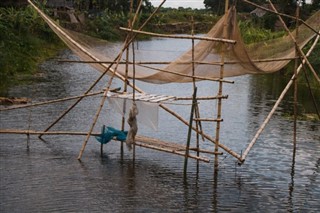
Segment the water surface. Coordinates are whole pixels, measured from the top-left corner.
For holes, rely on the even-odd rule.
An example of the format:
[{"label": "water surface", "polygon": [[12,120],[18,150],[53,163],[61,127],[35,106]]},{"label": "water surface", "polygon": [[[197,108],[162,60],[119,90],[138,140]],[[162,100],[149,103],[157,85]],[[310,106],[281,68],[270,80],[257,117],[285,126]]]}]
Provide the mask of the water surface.
[{"label": "water surface", "polygon": [[[292,100],[289,96],[281,105],[241,167],[237,165],[236,159],[226,153],[219,157],[219,171],[213,171],[213,156],[207,155],[212,161],[208,164],[189,160],[187,176],[183,175],[183,157],[137,147],[135,161],[133,161],[133,154],[125,148],[121,153],[119,143],[111,142],[104,147],[104,156],[100,157],[100,145],[94,138],[90,138],[81,162],[76,160],[82,144],[84,140],[84,136],[45,136],[43,141],[34,136],[30,136],[29,143],[26,135],[0,135],[0,212],[219,212],[223,211],[236,212],[317,212],[320,208],[320,122],[298,120],[297,145],[293,153],[293,121],[285,115],[290,111]],[[246,147],[272,107],[283,86],[259,76],[244,76],[233,78],[235,84],[224,84],[224,94],[228,94],[229,98],[223,102],[221,133],[221,142],[240,154]],[[32,84],[14,87],[10,91],[10,96],[27,97],[36,102],[82,94],[100,76],[98,72],[83,64],[68,64],[50,60],[42,65],[41,78]],[[32,108],[1,112],[1,129],[9,128],[42,130],[73,102],[69,101],[63,103]],[[88,131],[102,97],[91,97],[84,100],[51,130]],[[157,131],[139,124],[139,133],[178,143],[185,144],[188,128],[167,113],[161,110],[159,114],[159,127]],[[175,84],[159,85],[137,82],[138,86],[150,93],[183,96],[192,94],[192,86],[188,84]],[[94,130],[98,133],[103,124],[121,128],[121,116],[106,104]],[[212,117],[216,115],[216,102],[200,102],[200,108],[202,117]],[[216,83],[198,82],[199,95],[214,95],[218,88]],[[188,121],[190,110],[190,105],[168,105]],[[165,47],[164,43],[158,40],[139,43],[140,47]],[[210,135],[214,136],[215,125],[207,122],[203,127]],[[77,58],[68,51],[63,51],[59,57],[71,59]],[[95,87],[96,92],[106,85],[107,78]],[[202,143],[205,148],[213,150],[213,145],[207,141]],[[115,80],[112,87],[122,86],[121,82]],[[167,56],[159,56],[162,60]]]}]

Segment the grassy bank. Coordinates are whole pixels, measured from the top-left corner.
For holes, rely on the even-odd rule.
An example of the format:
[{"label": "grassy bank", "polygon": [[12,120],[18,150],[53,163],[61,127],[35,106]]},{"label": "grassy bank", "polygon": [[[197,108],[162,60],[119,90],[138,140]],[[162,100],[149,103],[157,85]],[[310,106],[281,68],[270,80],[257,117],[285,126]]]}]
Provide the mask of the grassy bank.
[{"label": "grassy bank", "polygon": [[42,19],[31,7],[25,7],[23,8],[0,8],[0,93],[5,93],[6,88],[20,80],[22,76],[30,75],[36,72],[38,64],[52,56],[56,55],[57,51],[64,47],[62,43],[54,33],[50,30]]}]

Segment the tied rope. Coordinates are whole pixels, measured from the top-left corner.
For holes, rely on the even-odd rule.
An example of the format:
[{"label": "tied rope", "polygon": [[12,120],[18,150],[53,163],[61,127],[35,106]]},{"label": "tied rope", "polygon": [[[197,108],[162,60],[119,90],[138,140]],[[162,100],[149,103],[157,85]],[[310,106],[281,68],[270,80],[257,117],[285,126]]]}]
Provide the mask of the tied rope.
[{"label": "tied rope", "polygon": [[128,124],[129,124],[130,128],[127,135],[126,143],[129,150],[133,149],[132,148],[132,144],[134,143],[136,134],[137,134],[138,128],[137,122],[137,118],[136,117],[138,113],[138,109],[135,102],[133,102],[133,104],[130,110],[129,116],[127,120]]},{"label": "tied rope", "polygon": [[135,59],[134,42],[132,42],[133,62],[134,62],[133,65],[133,103],[130,110],[128,119],[127,120],[128,125],[129,123],[130,128],[128,132],[126,143],[127,146],[130,151],[132,148],[132,144],[134,144],[136,135],[138,130],[137,120],[136,116],[137,116],[139,112],[135,101]]}]

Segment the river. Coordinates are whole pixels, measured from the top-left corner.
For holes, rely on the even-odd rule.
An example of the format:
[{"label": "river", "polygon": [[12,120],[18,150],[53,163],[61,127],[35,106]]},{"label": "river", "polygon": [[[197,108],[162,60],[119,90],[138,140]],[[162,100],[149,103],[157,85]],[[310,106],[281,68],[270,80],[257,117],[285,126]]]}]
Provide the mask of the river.
[{"label": "river", "polygon": [[[219,159],[218,171],[213,170],[213,156],[205,155],[212,161],[209,163],[197,162],[189,158],[187,176],[183,172],[184,157],[137,147],[134,162],[133,153],[125,148],[121,153],[119,143],[111,142],[104,146],[104,155],[100,157],[100,145],[94,138],[90,138],[81,161],[76,160],[85,137],[81,136],[44,136],[42,141],[35,136],[18,135],[0,134],[0,212],[7,212],[194,212],[316,212],[320,210],[320,121],[297,120],[297,144],[295,153],[293,143],[293,122],[289,115],[292,110],[292,97],[290,93],[280,106],[253,148],[242,166],[238,166],[237,160],[225,152]],[[275,102],[285,84],[278,80],[280,73],[268,76],[245,76],[230,78],[235,84],[224,84],[223,90],[229,97],[223,103],[220,141],[239,154],[244,151]],[[9,96],[32,98],[33,103],[83,94],[100,74],[85,64],[69,63],[60,63],[53,59],[41,64],[39,73],[31,84],[16,86],[9,90]],[[1,128],[42,130],[73,102],[69,102],[1,112]],[[88,131],[101,101],[101,96],[86,98],[52,129],[54,130]],[[178,143],[185,144],[188,128],[165,111],[159,110],[158,131],[139,124],[138,133]],[[192,84],[176,84],[154,85],[137,81],[138,86],[149,93],[162,94],[174,94],[178,96],[192,95]],[[121,127],[121,117],[106,103],[94,131],[98,133],[103,124]],[[198,95],[214,95],[217,89],[217,83],[198,82]],[[202,116],[215,117],[216,102],[200,102]],[[305,101],[299,103],[299,109],[304,112],[310,112],[312,105],[305,90],[298,96]],[[190,105],[180,105],[168,104],[170,108],[179,112],[187,121],[190,111]],[[65,59],[78,59],[66,49],[58,57]],[[213,136],[215,132],[213,123],[206,123],[202,127]],[[150,46],[159,45],[156,41],[140,42],[139,47]],[[96,86],[95,91],[101,89],[107,83],[107,78]],[[213,151],[213,145],[206,141],[203,146]],[[115,80],[112,87],[122,86],[121,81]]]}]

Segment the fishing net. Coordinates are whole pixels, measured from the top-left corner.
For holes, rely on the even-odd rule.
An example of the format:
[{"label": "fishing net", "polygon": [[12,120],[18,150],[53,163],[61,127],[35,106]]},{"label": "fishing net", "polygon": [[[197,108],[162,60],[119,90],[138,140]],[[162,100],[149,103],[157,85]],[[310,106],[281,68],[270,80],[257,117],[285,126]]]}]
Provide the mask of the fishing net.
[{"label": "fishing net", "polygon": [[[192,81],[192,74],[205,78],[219,78],[220,75],[222,56],[224,61],[224,71],[223,76],[228,77],[249,74],[270,73],[278,71],[289,63],[288,58],[295,57],[295,44],[289,35],[280,38],[249,45],[244,45],[238,25],[235,7],[231,7],[227,13],[221,18],[207,34],[206,37],[217,38],[224,38],[237,41],[235,44],[201,40],[191,49],[187,51],[168,65],[160,67],[156,66],[152,69],[146,67],[138,64],[135,65],[135,78],[144,81],[155,83],[188,82]],[[98,39],[83,35],[63,28],[56,23],[29,1],[56,34],[66,43],[69,48],[83,60],[90,61],[114,61],[121,51],[122,47],[118,45],[114,45]],[[300,48],[306,45],[316,33],[308,27],[302,24],[298,29],[299,33],[296,41]],[[133,78],[132,65],[128,66],[121,64],[117,66],[114,64],[109,70],[115,72],[120,76],[125,76],[127,72],[129,78]],[[305,22],[318,33],[320,28],[320,11],[318,11]],[[103,73],[108,67],[108,63],[93,63],[91,65]],[[226,37],[224,35],[224,26],[225,20],[227,24]],[[132,60],[133,53],[131,49],[129,60]],[[135,50],[135,54],[139,55],[139,50]],[[295,30],[291,35],[296,36]],[[163,73],[161,70],[169,71]],[[121,61],[125,61],[124,56]],[[106,45],[109,45],[106,51]],[[180,74],[172,74],[172,72]]]}]

